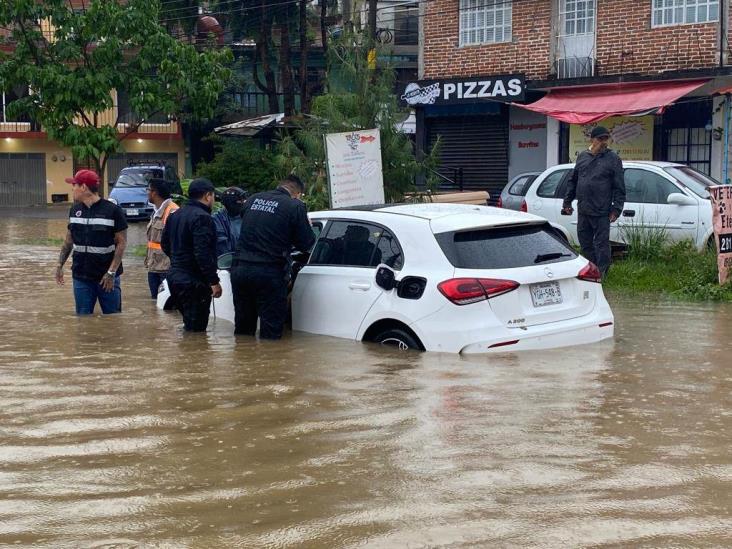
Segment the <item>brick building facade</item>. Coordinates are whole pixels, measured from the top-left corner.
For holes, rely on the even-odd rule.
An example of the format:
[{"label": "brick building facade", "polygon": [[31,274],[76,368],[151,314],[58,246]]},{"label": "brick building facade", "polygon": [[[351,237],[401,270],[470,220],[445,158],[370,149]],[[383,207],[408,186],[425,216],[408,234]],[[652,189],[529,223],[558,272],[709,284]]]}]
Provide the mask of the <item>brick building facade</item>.
[{"label": "brick building facade", "polygon": [[[723,97],[715,97],[715,91],[732,85],[732,59],[729,54],[728,30],[732,24],[727,2],[723,0],[565,0],[431,0],[422,5],[420,78],[431,81],[471,77],[488,78],[493,75],[520,75],[526,78],[526,103],[532,103],[548,93],[559,94],[563,88],[607,84],[623,86],[628,82],[658,81],[698,78],[709,80],[703,87],[669,107],[664,114],[652,115],[653,143],[646,159],[682,161],[719,178],[726,174],[719,131],[725,124]],[[512,106],[493,103],[490,109],[485,105],[462,106],[452,111],[427,105],[418,107],[418,145],[426,147],[440,139],[443,149],[443,174],[455,173],[461,160],[457,151],[466,144],[456,142],[461,127],[468,129],[470,142],[505,141],[505,146],[482,151],[480,155],[504,156],[491,173],[475,169],[469,162],[461,168],[472,173],[465,186],[495,190],[520,171],[538,171],[557,162],[571,160],[571,135],[577,136],[577,128]],[[483,134],[476,128],[489,126],[501,136]]]}]

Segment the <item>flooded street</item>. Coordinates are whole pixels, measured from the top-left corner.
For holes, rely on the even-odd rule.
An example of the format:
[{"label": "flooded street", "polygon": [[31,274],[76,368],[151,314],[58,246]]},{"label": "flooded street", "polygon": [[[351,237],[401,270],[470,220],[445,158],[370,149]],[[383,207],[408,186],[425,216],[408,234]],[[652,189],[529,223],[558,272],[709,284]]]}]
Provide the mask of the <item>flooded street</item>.
[{"label": "flooded street", "polygon": [[[55,286],[53,268],[65,229],[64,217],[11,218],[3,211],[0,228],[0,545],[47,547],[457,547],[587,547],[732,546],[732,306],[645,302],[609,295],[616,317],[616,340],[585,347],[484,357],[398,352],[372,345],[297,333],[278,343],[260,343],[248,338],[234,338],[232,324],[216,322],[206,334],[183,334],[180,315],[157,311],[148,293],[143,261],[129,253],[125,260],[122,315],[75,317],[69,268],[65,288]],[[130,246],[144,243],[144,224],[130,229]]]}]

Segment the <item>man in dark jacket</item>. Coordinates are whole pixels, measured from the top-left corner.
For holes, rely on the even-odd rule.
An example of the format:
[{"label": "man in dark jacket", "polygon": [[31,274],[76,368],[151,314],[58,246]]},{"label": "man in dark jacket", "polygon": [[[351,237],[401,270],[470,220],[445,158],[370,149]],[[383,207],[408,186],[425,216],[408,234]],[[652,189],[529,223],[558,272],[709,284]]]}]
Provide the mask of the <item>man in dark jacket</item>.
[{"label": "man in dark jacket", "polygon": [[260,337],[264,339],[277,339],[281,338],[287,314],[287,286],[290,276],[290,256],[293,246],[300,252],[308,252],[316,240],[308,219],[305,205],[300,199],[305,190],[303,182],[297,176],[291,175],[281,182],[277,189],[253,195],[247,200],[242,218],[242,227],[232,270],[232,281],[235,312],[235,334],[255,335],[258,316],[260,323]]},{"label": "man in dark jacket", "polygon": [[213,218],[216,230],[217,242],[217,255],[220,256],[229,253],[235,252],[237,242],[241,228],[241,214],[242,214],[247,195],[245,191],[238,187],[230,187],[223,192],[221,196],[221,202],[224,208],[213,214]]},{"label": "man in dark jacket", "polygon": [[213,184],[209,180],[201,178],[193,180],[189,187],[189,201],[181,208],[169,216],[162,235],[161,245],[164,252],[172,260],[167,279],[171,295],[182,314],[186,331],[202,332],[207,328],[211,299],[220,297],[222,292],[217,273],[216,242],[215,228],[211,215],[211,209],[215,201]]},{"label": "man in dark jacket", "polygon": [[577,232],[582,254],[596,265],[605,277],[611,263],[610,232],[610,224],[616,221],[622,212],[625,200],[624,174],[621,160],[617,154],[608,148],[610,134],[606,128],[597,125],[591,132],[591,144],[589,149],[580,153],[571,176],[563,204],[562,215],[569,215],[573,214],[572,201],[577,198],[578,221]]}]

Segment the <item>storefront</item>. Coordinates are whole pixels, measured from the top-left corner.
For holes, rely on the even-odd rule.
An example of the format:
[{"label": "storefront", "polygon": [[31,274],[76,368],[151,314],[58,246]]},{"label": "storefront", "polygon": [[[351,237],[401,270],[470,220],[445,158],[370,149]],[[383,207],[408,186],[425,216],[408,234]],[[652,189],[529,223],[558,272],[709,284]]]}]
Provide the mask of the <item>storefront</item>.
[{"label": "storefront", "polygon": [[[419,150],[430,151],[439,144],[439,161],[440,187],[444,189],[485,190],[495,199],[508,180],[511,158],[513,150],[510,144],[512,109],[507,103],[522,101],[525,96],[525,83],[522,75],[508,75],[442,80],[433,80],[407,84],[401,99],[416,110],[417,120],[416,144]],[[526,133],[526,126],[531,126],[535,139],[526,138],[521,141],[527,144],[527,148],[546,148],[546,118],[536,121],[534,115],[528,122],[518,121],[515,126]]]},{"label": "storefront", "polygon": [[689,80],[619,83],[552,89],[540,100],[522,107],[534,112],[545,114],[562,122],[559,143],[559,159],[563,162],[574,162],[578,153],[586,148],[592,128],[598,125],[607,127],[613,139],[612,147],[624,160],[662,160],[687,164],[704,173],[719,176],[719,153],[715,153],[714,141],[721,139],[721,128],[715,126],[719,118],[714,112],[712,95],[715,84],[709,79]]}]

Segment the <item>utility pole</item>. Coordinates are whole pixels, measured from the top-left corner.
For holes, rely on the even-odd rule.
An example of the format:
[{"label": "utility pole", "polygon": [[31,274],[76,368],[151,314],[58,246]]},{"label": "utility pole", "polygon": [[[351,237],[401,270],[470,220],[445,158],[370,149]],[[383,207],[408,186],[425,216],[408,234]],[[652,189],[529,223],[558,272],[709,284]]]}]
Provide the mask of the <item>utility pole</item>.
[{"label": "utility pole", "polygon": [[377,27],[377,0],[368,0],[368,26],[369,36],[375,44],[376,41]]}]

